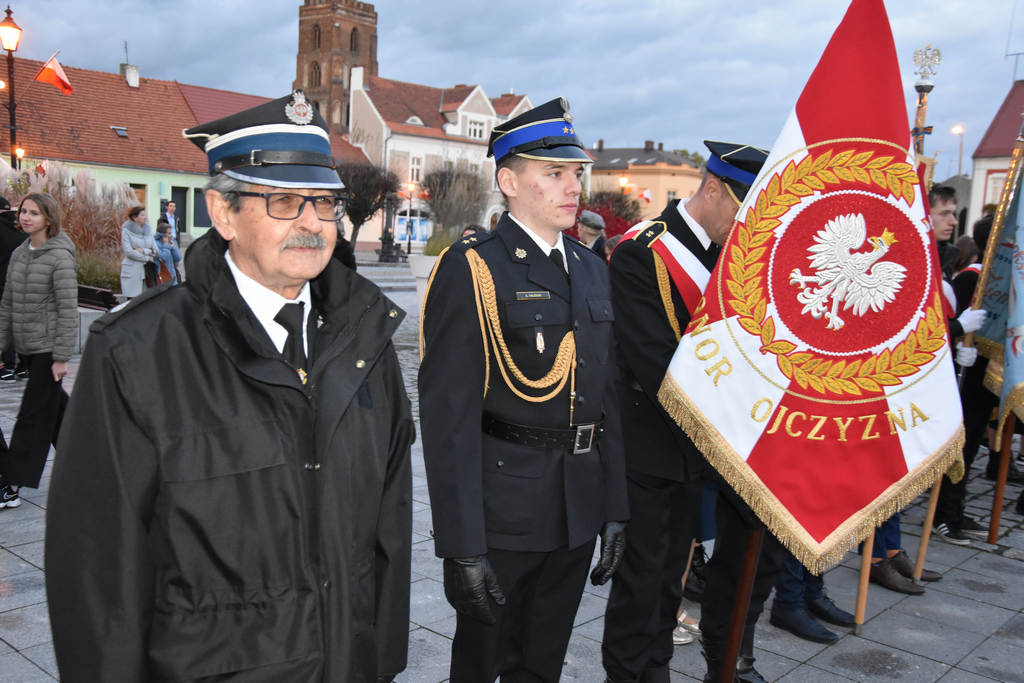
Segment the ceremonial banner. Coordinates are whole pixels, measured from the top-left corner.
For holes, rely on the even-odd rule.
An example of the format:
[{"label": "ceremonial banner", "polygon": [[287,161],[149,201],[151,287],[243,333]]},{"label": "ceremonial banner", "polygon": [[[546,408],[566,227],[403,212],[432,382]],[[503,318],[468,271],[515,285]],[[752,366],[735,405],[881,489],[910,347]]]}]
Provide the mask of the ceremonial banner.
[{"label": "ceremonial banner", "polygon": [[882,0],[854,0],[816,67],[739,212],[700,305],[681,340],[658,398],[718,471],[769,528],[811,571],[820,572],[839,561],[845,552],[959,461],[964,429],[943,308],[938,259],[913,163],[910,133],[894,43]]}]

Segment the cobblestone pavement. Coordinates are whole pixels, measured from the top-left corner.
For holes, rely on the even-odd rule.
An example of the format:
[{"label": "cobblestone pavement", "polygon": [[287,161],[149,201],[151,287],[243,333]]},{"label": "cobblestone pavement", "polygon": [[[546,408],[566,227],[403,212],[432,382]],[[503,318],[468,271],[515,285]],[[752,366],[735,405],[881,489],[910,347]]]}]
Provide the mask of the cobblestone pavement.
[{"label": "cobblestone pavement", "polygon": [[[975,542],[969,547],[954,546],[932,537],[927,566],[944,574],[941,581],[929,585],[924,596],[905,596],[873,585],[869,593],[866,620],[860,636],[844,630],[838,643],[828,646],[805,642],[768,624],[767,611],[758,627],[755,651],[758,669],[770,680],[793,682],[845,681],[939,681],[965,683],[992,681],[1024,681],[1024,519],[1012,510],[1020,487],[1008,486],[998,546]],[[44,588],[43,536],[46,499],[53,453],[38,490],[24,490],[25,503],[17,509],[0,510],[0,682],[53,681],[56,677]],[[456,616],[443,597],[441,564],[432,552],[430,507],[420,443],[413,448],[414,498],[409,666],[398,681],[436,683],[446,680]],[[561,680],[601,683],[600,645],[607,589],[588,586],[580,605]],[[380,266],[360,270],[379,283],[409,314],[394,337],[414,410],[418,413],[416,386],[418,316],[416,297],[405,269]],[[829,593],[841,607],[854,611],[858,560],[852,553],[825,576]],[[968,487],[968,512],[986,522],[991,509],[993,485],[981,476],[987,459],[980,455]],[[673,681],[700,680],[704,670],[698,643],[677,647],[671,665]],[[9,437],[14,423],[24,382],[0,383],[0,426]],[[903,542],[911,557],[915,554],[927,499],[921,496],[903,514]],[[73,386],[77,357],[65,386]],[[699,614],[699,607],[687,604],[688,612]]]}]

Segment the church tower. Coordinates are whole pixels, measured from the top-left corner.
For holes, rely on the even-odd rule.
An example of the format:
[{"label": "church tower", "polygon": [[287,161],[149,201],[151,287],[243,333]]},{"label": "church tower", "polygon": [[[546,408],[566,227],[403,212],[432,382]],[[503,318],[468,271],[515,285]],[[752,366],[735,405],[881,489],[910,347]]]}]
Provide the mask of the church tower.
[{"label": "church tower", "polygon": [[297,77],[292,87],[301,88],[318,109],[332,131],[343,132],[348,130],[349,103],[348,93],[351,68],[363,66],[367,75],[377,75],[377,14],[372,4],[355,0],[305,0],[299,8],[299,41],[297,57]]}]

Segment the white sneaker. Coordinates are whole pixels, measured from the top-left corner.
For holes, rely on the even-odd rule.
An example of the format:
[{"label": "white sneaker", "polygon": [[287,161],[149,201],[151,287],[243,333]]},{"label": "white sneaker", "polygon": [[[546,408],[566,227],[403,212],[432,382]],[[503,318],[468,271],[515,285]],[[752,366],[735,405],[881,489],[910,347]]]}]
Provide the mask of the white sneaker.
[{"label": "white sneaker", "polygon": [[14,508],[20,506],[21,501],[18,488],[10,485],[0,486],[0,509],[5,508]]},{"label": "white sneaker", "polygon": [[673,630],[672,635],[673,645],[683,645],[691,643],[695,640],[695,636],[686,630],[680,625]]}]

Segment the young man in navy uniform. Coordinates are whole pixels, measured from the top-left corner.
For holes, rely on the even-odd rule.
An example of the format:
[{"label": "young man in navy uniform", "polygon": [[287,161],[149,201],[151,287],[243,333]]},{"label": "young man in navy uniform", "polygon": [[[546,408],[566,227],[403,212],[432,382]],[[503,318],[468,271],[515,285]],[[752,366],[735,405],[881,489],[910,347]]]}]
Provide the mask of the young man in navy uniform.
[{"label": "young man in navy uniform", "polygon": [[442,255],[428,285],[423,309],[419,387],[424,450],[438,556],[444,558],[444,593],[458,614],[452,655],[451,682],[558,680],[598,533],[602,538],[601,558],[590,579],[603,584],[613,573],[623,550],[628,512],[618,408],[615,398],[611,295],[606,268],[599,256],[561,232],[575,225],[584,164],[591,162],[577,136],[565,100],[555,99],[494,128],[487,153],[496,160],[496,180],[510,207],[491,233],[463,237]]},{"label": "young man in navy uniform", "polygon": [[[618,394],[621,402],[632,523],[629,544],[612,586],[606,613],[602,654],[609,682],[667,683],[673,650],[672,635],[682,594],[681,579],[697,526],[704,479],[714,476],[700,452],[659,403],[656,395],[682,335],[690,321],[691,311],[681,287],[703,292],[741,203],[767,156],[766,151],[746,145],[706,141],[710,154],[702,184],[692,199],[671,202],[660,216],[620,242],[610,262],[619,370]],[[715,553],[708,567],[701,627],[709,680],[717,680],[748,529],[761,524],[723,481],[719,483]],[[753,624],[774,581],[773,560],[763,560],[751,606],[750,623],[738,667],[737,680],[760,680],[753,666]],[[670,246],[669,253],[682,254],[675,264],[667,264],[653,245],[658,239]],[[779,543],[766,534],[765,553],[772,554]],[[690,282],[680,282],[668,273],[681,271]]]}]

